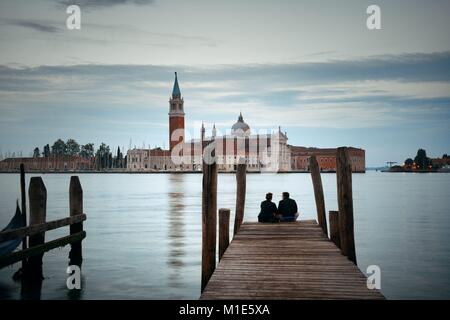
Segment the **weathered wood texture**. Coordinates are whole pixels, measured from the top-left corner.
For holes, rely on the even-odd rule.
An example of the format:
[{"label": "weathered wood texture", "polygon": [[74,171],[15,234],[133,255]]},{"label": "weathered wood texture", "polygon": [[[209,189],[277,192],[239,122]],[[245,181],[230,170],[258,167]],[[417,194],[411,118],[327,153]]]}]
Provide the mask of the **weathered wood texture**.
[{"label": "weathered wood texture", "polygon": [[22,237],[34,235],[47,231],[53,230],[62,227],[66,226],[86,220],[86,214],[82,214],[78,215],[51,221],[26,227],[0,232],[0,242],[12,239],[19,237]]},{"label": "weathered wood texture", "polygon": [[31,259],[32,257],[42,255],[46,252],[56,248],[64,246],[71,243],[80,241],[86,237],[86,232],[82,230],[82,232],[67,236],[56,239],[39,245],[28,248],[24,250],[14,252],[1,257],[0,258],[0,269],[4,267],[12,264],[24,259],[29,258]]},{"label": "weathered wood texture", "polygon": [[[69,190],[69,198],[70,216],[73,217],[79,216],[83,214],[83,192],[80,181],[78,176],[72,176],[70,181]],[[82,245],[81,240],[76,242],[71,243],[71,249],[69,253],[69,265],[74,265],[81,266],[82,262]],[[79,233],[83,231],[83,222],[82,221],[70,225],[70,234],[73,235]]]},{"label": "weathered wood texture", "polygon": [[246,163],[240,163],[237,165],[236,178],[237,185],[236,194],[236,206],[234,226],[234,236],[238,232],[244,218],[245,201],[246,195],[246,170],[247,166]]},{"label": "weathered wood texture", "polygon": [[317,160],[315,156],[310,156],[310,169],[313,186],[315,198],[317,214],[317,220],[325,235],[328,235],[326,217],[325,203],[322,183],[319,166]]},{"label": "weathered wood texture", "polygon": [[330,239],[339,249],[340,247],[340,243],[339,224],[339,212],[337,211],[329,211],[329,215],[330,233]]},{"label": "weathered wood texture", "polygon": [[340,246],[343,254],[357,265],[354,235],[353,205],[352,194],[352,176],[351,163],[347,147],[341,147],[337,149],[336,162],[337,189],[338,197],[339,219]]},{"label": "weathered wood texture", "polygon": [[294,223],[262,224],[258,223],[244,223],[223,256],[208,284],[201,295],[201,299],[342,299],[384,299],[383,295],[377,290],[369,290],[366,285],[366,278],[355,264],[342,255],[337,247],[328,239],[315,221],[302,221]]},{"label": "weathered wood texture", "polygon": [[[27,218],[26,197],[26,189],[25,176],[25,172],[24,163],[20,164],[20,177],[21,197],[21,202],[22,222],[25,227],[27,224]],[[25,236],[22,240],[22,248],[23,250],[27,248],[27,239]],[[22,268],[26,267],[25,266],[26,260],[22,261]]]},{"label": "weathered wood texture", "polygon": [[202,290],[205,287],[214,271],[216,264],[216,246],[217,224],[217,166],[215,162],[211,164],[203,163],[202,210],[202,265],[201,286]]},{"label": "weathered wood texture", "polygon": [[[41,177],[33,177],[30,179],[29,192],[30,214],[30,225],[46,223],[46,217],[47,191]],[[26,271],[29,276],[35,278],[42,277],[42,263],[43,253],[40,253],[29,258],[26,267]],[[45,232],[41,232],[29,237],[29,248],[43,244],[45,241]]]},{"label": "weathered wood texture", "polygon": [[229,245],[229,236],[230,228],[229,230],[230,214],[230,209],[221,208],[220,210],[219,208],[219,262]]}]

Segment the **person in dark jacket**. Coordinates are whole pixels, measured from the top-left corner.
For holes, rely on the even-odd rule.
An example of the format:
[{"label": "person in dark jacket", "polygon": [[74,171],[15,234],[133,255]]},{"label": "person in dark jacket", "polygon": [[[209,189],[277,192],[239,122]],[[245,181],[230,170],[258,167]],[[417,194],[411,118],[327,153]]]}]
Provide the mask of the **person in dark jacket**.
[{"label": "person in dark jacket", "polygon": [[278,209],[278,215],[281,221],[285,222],[289,222],[296,221],[299,215],[298,210],[298,208],[295,200],[290,198],[290,196],[288,192],[284,192],[282,193],[282,197],[283,199],[279,202]]},{"label": "person in dark jacket", "polygon": [[279,218],[277,216],[277,208],[276,204],[272,202],[272,193],[267,193],[266,196],[266,200],[261,202],[261,210],[258,216],[258,220],[259,222],[263,222],[270,223],[279,222]]}]

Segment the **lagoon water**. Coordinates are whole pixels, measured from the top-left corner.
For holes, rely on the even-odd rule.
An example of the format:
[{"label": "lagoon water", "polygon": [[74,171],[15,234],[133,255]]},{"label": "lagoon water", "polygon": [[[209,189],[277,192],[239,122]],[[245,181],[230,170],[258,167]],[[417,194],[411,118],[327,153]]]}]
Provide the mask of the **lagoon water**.
[{"label": "lagoon water", "polygon": [[[200,293],[201,237],[201,174],[79,174],[84,191],[84,210],[88,217],[84,225],[88,237],[83,242],[83,270],[81,299],[197,299]],[[368,265],[378,265],[381,269],[381,290],[388,299],[450,299],[450,174],[421,174],[370,172],[353,176],[356,248],[359,267],[364,273]],[[259,205],[266,192],[272,191],[277,202],[282,191],[289,191],[299,205],[302,219],[312,219],[316,216],[312,184],[309,174],[248,174],[245,220],[256,221]],[[40,299],[73,299],[66,287],[67,268],[69,247],[49,251],[44,256],[44,277]],[[44,174],[43,178],[47,189],[47,221],[68,216],[68,201],[69,174]],[[15,174],[0,174],[0,227],[5,226],[14,212],[16,200],[19,196],[19,176]],[[231,174],[219,174],[218,207],[231,208],[233,214],[235,203],[235,176]],[[0,299],[21,299],[20,284],[10,279],[20,264],[0,270]],[[322,174],[327,210],[337,210],[335,174]],[[69,233],[68,227],[46,233],[46,240],[51,240]]]}]

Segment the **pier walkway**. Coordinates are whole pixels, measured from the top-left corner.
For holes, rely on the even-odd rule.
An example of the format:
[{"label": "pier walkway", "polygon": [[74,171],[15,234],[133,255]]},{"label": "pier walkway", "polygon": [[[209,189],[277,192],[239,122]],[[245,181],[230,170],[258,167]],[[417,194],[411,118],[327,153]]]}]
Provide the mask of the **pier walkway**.
[{"label": "pier walkway", "polygon": [[383,295],[377,290],[368,289],[366,283],[366,277],[353,262],[341,254],[340,250],[324,233],[315,220],[308,220],[292,223],[263,224],[259,223],[244,223],[226,250],[199,299],[341,299],[384,299]]}]

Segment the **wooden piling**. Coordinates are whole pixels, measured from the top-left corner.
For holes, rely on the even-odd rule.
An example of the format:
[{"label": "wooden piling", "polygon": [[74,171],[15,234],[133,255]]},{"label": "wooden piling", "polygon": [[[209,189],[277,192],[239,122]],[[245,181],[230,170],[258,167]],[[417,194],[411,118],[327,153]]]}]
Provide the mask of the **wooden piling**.
[{"label": "wooden piling", "polygon": [[236,177],[237,184],[236,195],[236,206],[234,226],[234,235],[236,235],[239,230],[244,218],[245,201],[246,195],[246,170],[247,166],[245,162],[240,159],[237,166]]},{"label": "wooden piling", "polygon": [[340,244],[339,223],[339,212],[337,211],[329,211],[329,215],[330,233],[330,240],[339,248],[341,247]]},{"label": "wooden piling", "polygon": [[[26,193],[25,174],[25,170],[24,165],[22,162],[20,165],[20,176],[21,198],[21,202],[22,222],[24,227],[28,226],[27,225],[27,219],[26,198]],[[27,248],[27,237],[23,237],[22,242],[22,250],[28,249]],[[24,271],[26,263],[26,259],[25,259],[23,260],[22,261],[22,268]]]},{"label": "wooden piling", "polygon": [[355,247],[354,234],[353,206],[352,193],[352,176],[351,165],[348,150],[346,147],[341,147],[337,149],[336,162],[338,200],[339,214],[339,229],[341,249],[343,254],[348,257],[348,259],[357,264]]},{"label": "wooden piling", "polygon": [[[69,192],[69,198],[70,216],[72,217],[84,214],[83,213],[83,192],[80,181],[78,176],[72,176],[70,181]],[[76,265],[81,267],[82,261],[82,245],[81,240],[71,243],[71,249],[69,253],[69,265]],[[83,231],[83,222],[79,222],[70,225],[70,235],[73,235]]]},{"label": "wooden piling", "polygon": [[310,169],[311,175],[314,191],[316,205],[317,215],[318,224],[322,229],[325,235],[328,235],[326,218],[326,214],[324,196],[322,183],[319,166],[315,155],[310,157]]},{"label": "wooden piling", "polygon": [[203,291],[215,269],[216,263],[216,232],[217,226],[217,165],[214,160],[211,164],[203,163],[202,199],[202,266],[201,287],[201,291]]},{"label": "wooden piling", "polygon": [[[45,223],[46,219],[46,211],[47,193],[46,188],[41,177],[33,177],[30,179],[29,192],[30,214],[30,225]],[[27,277],[34,280],[42,280],[42,266],[43,252],[29,258],[28,259],[26,271]],[[29,237],[29,246],[30,248],[44,244],[45,240],[45,231],[40,233],[36,234]]]},{"label": "wooden piling", "polygon": [[220,261],[227,248],[229,244],[229,229],[230,213],[230,209],[221,208],[220,210],[219,208],[219,261]]}]

